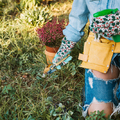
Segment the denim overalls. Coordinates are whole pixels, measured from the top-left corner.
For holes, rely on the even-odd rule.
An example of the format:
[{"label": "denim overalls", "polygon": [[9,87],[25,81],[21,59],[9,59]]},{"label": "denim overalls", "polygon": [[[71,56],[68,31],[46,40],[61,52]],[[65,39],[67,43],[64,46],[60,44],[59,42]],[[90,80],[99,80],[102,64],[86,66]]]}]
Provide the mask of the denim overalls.
[{"label": "denim overalls", "polygon": [[[93,17],[93,14],[99,11],[106,9],[113,9],[118,8],[120,11],[120,0],[74,0],[73,3],[72,9],[69,16],[69,23],[63,31],[63,34],[66,36],[67,40],[77,42],[81,39],[84,34],[83,30],[85,26],[89,19],[90,22],[90,24]],[[98,78],[92,74],[91,69],[86,69],[85,72],[85,99],[83,107],[83,116],[85,116],[87,115],[87,111],[91,103],[97,101],[102,102],[102,101],[107,103],[108,102],[112,102],[115,108],[116,107],[119,105],[120,95],[119,83],[119,77],[115,79],[109,80],[107,82],[102,79]],[[111,66],[112,64],[120,68],[120,53],[114,53],[111,59]],[[112,38],[111,38],[107,38],[105,39],[112,40]]]}]

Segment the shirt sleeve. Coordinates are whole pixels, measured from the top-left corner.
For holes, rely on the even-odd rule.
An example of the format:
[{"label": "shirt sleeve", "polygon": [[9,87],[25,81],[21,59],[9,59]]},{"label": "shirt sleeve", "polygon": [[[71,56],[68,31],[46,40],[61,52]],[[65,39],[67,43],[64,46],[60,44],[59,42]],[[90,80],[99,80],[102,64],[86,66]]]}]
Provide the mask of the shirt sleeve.
[{"label": "shirt sleeve", "polygon": [[66,36],[67,40],[74,41],[74,42],[78,42],[84,34],[83,30],[85,26],[88,21],[89,11],[86,4],[86,0],[74,0],[73,2],[72,9],[69,15],[69,23],[63,31],[63,34]]}]

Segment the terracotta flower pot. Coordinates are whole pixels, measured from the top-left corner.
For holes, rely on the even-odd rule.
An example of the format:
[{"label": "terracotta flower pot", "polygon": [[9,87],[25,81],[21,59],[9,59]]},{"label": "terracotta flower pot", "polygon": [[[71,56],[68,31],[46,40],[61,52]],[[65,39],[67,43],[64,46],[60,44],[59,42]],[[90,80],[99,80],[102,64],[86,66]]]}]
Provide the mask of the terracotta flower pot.
[{"label": "terracotta flower pot", "polygon": [[55,53],[58,51],[59,47],[52,47],[46,46],[46,51],[50,52]]},{"label": "terracotta flower pot", "polygon": [[53,59],[59,48],[60,47],[53,48],[55,47],[50,47],[46,46],[45,55],[46,53],[47,64],[51,64]]}]

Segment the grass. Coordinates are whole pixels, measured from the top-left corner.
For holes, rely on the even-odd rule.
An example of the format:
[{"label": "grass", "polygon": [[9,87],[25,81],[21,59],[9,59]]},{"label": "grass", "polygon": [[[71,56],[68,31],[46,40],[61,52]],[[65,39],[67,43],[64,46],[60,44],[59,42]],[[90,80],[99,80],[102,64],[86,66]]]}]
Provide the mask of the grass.
[{"label": "grass", "polygon": [[[84,69],[78,67],[82,62],[77,59],[79,52],[82,52],[84,42],[87,37],[87,25],[84,30],[86,34],[81,41],[77,43],[76,47],[73,50],[71,54],[73,56],[73,60],[66,65],[61,69],[52,74],[47,76],[44,78],[42,77],[43,71],[46,65],[46,60],[44,52],[45,47],[40,44],[40,43],[35,30],[37,28],[19,19],[19,15],[16,15],[15,19],[11,16],[3,16],[0,22],[0,120],[85,120],[82,116],[81,108],[79,107],[79,103],[81,103],[81,97],[80,93],[84,84]],[[60,19],[65,18],[68,20],[68,16],[72,6],[72,2],[67,1],[65,2],[56,2],[55,4],[51,4],[49,7],[51,14],[52,14]]]},{"label": "grass", "polygon": [[[79,63],[74,63],[75,60],[64,67],[60,70],[44,78],[41,77],[43,73],[44,68],[46,64],[46,60],[44,52],[43,52],[45,48],[40,43],[35,31],[35,27],[26,23],[25,21],[21,22],[18,16],[14,20],[8,16],[10,18],[6,20],[6,15],[0,22],[0,50],[0,89],[1,94],[0,95],[0,119],[3,120],[53,120],[61,117],[62,115],[66,119],[72,115],[77,114],[80,119],[81,117],[81,110],[78,106],[80,101],[80,97],[81,85],[84,85],[83,81],[84,75],[77,70],[80,69],[74,65]],[[52,6],[50,6],[51,13],[62,18],[65,16],[68,17],[67,11],[61,13],[61,15],[55,14],[62,10],[57,8],[65,4],[62,3],[56,3]],[[56,11],[55,9],[56,6]],[[67,69],[67,74],[66,72]],[[71,73],[72,70],[72,75]]]}]

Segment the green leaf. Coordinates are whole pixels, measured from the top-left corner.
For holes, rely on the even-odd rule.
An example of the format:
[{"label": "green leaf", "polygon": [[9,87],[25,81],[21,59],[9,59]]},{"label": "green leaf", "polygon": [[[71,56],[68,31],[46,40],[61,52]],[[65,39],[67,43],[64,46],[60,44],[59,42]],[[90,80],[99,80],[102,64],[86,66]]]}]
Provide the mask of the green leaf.
[{"label": "green leaf", "polygon": [[2,91],[3,94],[8,93],[8,90],[6,89],[7,87],[5,85]]},{"label": "green leaf", "polygon": [[12,90],[12,88],[10,84],[7,86],[8,91],[9,90]]},{"label": "green leaf", "polygon": [[55,109],[56,112],[62,112],[62,111],[61,107],[57,107],[59,108]]},{"label": "green leaf", "polygon": [[31,116],[27,119],[30,120],[36,120],[30,115]]},{"label": "green leaf", "polygon": [[73,120],[69,115],[66,120]]},{"label": "green leaf", "polygon": [[36,79],[38,80],[42,79],[38,76],[36,76]]},{"label": "green leaf", "polygon": [[8,95],[9,91],[13,90],[12,86],[10,84],[6,86],[5,85],[2,91],[3,94],[6,94],[7,93]]},{"label": "green leaf", "polygon": [[68,112],[69,116],[73,115],[73,112],[69,110]]},{"label": "green leaf", "polygon": [[61,108],[65,108],[65,106],[61,103],[59,103],[59,107]]},{"label": "green leaf", "polygon": [[60,117],[57,117],[56,120],[60,120]]},{"label": "green leaf", "polygon": [[56,110],[54,109],[53,108],[50,112],[50,116],[52,116],[54,111]]},{"label": "green leaf", "polygon": [[53,115],[53,116],[57,116],[57,114],[54,110]]}]

